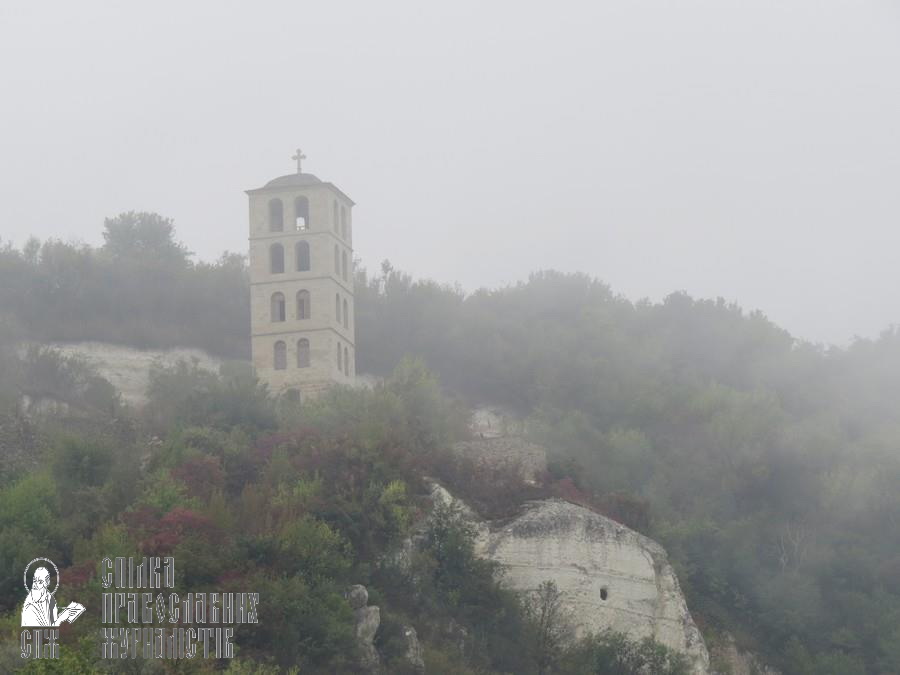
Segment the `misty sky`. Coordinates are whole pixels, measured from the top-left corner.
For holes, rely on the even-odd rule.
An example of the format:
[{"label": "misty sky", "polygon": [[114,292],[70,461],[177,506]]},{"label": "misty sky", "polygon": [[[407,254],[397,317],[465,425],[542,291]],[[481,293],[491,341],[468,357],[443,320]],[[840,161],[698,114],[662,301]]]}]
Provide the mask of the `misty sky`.
[{"label": "misty sky", "polygon": [[247,248],[247,190],[295,169],[290,158],[298,144],[308,156],[304,169],[338,185],[358,203],[354,213],[355,254],[372,270],[386,257],[402,270],[472,289],[518,281],[540,268],[588,272],[630,298],[660,299],[673,290],[737,301],[807,339],[845,344],[854,335],[871,336],[900,319],[900,4],[895,0],[761,0],[537,2],[159,2],[144,3],[4,1],[0,5],[0,238],[20,244],[30,235],[101,243],[102,218],[127,210],[152,210],[175,219],[178,236],[204,260]]}]

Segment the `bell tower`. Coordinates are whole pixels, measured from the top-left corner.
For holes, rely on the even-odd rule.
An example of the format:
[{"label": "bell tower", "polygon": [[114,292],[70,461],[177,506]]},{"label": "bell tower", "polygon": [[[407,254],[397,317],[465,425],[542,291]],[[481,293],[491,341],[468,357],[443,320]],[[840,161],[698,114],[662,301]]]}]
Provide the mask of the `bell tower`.
[{"label": "bell tower", "polygon": [[355,376],[355,336],[351,213],[354,202],[336,186],[302,170],[303,153],[298,149],[293,158],[297,163],[297,172],[271,180],[260,188],[249,190],[249,218],[252,361],[258,375],[274,394],[289,393],[305,398],[314,395],[335,383],[350,384]]}]

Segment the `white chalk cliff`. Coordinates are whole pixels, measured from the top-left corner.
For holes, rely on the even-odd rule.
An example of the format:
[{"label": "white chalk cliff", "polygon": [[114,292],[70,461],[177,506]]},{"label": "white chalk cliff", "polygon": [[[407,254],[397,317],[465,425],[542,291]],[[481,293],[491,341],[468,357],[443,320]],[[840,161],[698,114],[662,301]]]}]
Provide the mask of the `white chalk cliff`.
[{"label": "white chalk cliff", "polygon": [[527,502],[515,517],[502,521],[483,521],[440,486],[434,485],[432,494],[434,502],[455,503],[477,528],[476,552],[499,563],[505,568],[504,583],[515,590],[534,591],[544,580],[553,580],[561,592],[578,633],[599,632],[607,628],[627,634],[632,639],[651,638],[689,657],[696,675],[709,673],[709,656],[702,637],[691,616],[665,551],[658,543],[612,520],[580,506],[558,499]]},{"label": "white chalk cliff", "polygon": [[217,373],[223,361],[199,349],[180,348],[166,349],[149,349],[145,350],[102,342],[78,342],[76,343],[55,343],[48,345],[66,356],[73,356],[82,360],[113,385],[127,404],[140,406],[145,403],[150,369],[155,364],[170,367],[181,360],[191,363],[195,359],[200,367]]}]

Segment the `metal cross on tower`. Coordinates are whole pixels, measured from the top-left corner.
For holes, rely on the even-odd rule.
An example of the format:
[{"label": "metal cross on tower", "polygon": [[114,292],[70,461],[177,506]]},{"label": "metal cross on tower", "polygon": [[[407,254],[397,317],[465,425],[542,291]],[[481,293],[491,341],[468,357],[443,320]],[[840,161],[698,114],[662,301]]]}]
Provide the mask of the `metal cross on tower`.
[{"label": "metal cross on tower", "polygon": [[303,159],[306,159],[306,155],[302,153],[301,149],[298,148],[294,156],[292,156],[292,160],[296,160],[297,164],[297,172],[298,174],[302,173],[301,163]]}]

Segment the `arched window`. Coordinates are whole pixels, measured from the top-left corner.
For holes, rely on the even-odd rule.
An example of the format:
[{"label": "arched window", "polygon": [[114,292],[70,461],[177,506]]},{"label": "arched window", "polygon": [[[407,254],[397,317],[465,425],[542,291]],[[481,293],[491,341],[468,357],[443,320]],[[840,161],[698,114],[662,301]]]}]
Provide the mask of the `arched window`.
[{"label": "arched window", "polygon": [[282,322],[286,320],[285,311],[285,298],[282,292],[276,292],[271,297],[271,305],[270,309],[271,319],[272,322]]},{"label": "arched window", "polygon": [[339,221],[338,214],[338,210],[339,208],[336,199],[333,203],[333,224],[334,232],[337,233],[338,231],[338,225]]},{"label": "arched window", "polygon": [[310,312],[311,308],[310,303],[310,295],[308,291],[304,290],[297,291],[296,300],[296,315],[298,320],[310,319]]},{"label": "arched window", "polygon": [[286,343],[282,341],[277,341],[274,346],[274,369],[279,370],[287,369],[287,358]]},{"label": "arched window", "polygon": [[347,235],[348,227],[348,212],[345,206],[341,206],[341,222],[342,230],[345,240]]},{"label": "arched window", "polygon": [[298,231],[308,230],[310,228],[309,209],[309,200],[304,196],[297,196],[294,201],[295,226]]},{"label": "arched window", "polygon": [[348,376],[350,375],[349,362],[349,355],[347,347],[345,345],[344,350],[344,374]]},{"label": "arched window", "polygon": [[268,203],[268,210],[269,230],[273,232],[279,232],[283,231],[284,222],[283,219],[283,204],[281,200],[273,197]]},{"label": "arched window", "polygon": [[341,325],[341,305],[340,298],[339,294],[336,294],[335,299],[335,308],[336,322]]},{"label": "arched window", "polygon": [[297,344],[297,367],[301,368],[310,367],[310,345],[309,340],[305,338],[301,338]]},{"label": "arched window", "polygon": [[343,369],[342,360],[342,348],[339,342],[337,345],[337,368],[340,373]]},{"label": "arched window", "polygon": [[284,273],[284,247],[280,244],[273,244],[270,248],[270,270],[271,274]]},{"label": "arched window", "polygon": [[335,275],[340,275],[340,257],[338,245],[334,245],[334,271]]},{"label": "arched window", "polygon": [[343,250],[342,255],[342,277],[346,282],[348,279],[348,259],[347,252]]},{"label": "arched window", "polygon": [[349,320],[348,303],[345,297],[343,301],[343,324],[345,328],[349,328]]},{"label": "arched window", "polygon": [[295,249],[296,271],[309,271],[311,267],[310,262],[310,248],[308,242],[304,241],[296,242]]}]

